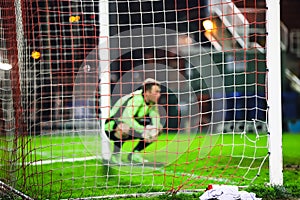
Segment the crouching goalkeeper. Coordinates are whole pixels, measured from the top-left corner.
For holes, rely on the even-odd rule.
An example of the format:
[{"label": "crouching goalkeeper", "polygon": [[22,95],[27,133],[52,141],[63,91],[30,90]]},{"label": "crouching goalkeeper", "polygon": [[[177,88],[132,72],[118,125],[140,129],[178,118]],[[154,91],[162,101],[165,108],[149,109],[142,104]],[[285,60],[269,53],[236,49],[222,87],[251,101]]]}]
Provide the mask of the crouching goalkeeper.
[{"label": "crouching goalkeeper", "polygon": [[162,126],[160,122],[160,117],[157,104],[161,94],[160,83],[153,79],[149,78],[144,81],[144,82],[142,87],[132,93],[122,97],[115,104],[110,111],[110,117],[106,120],[105,127],[105,131],[107,135],[114,143],[114,148],[110,163],[122,163],[120,152],[125,141],[139,139],[138,144],[134,147],[132,151],[128,156],[128,161],[138,163],[148,162],[139,153],[156,140],[162,130]]}]

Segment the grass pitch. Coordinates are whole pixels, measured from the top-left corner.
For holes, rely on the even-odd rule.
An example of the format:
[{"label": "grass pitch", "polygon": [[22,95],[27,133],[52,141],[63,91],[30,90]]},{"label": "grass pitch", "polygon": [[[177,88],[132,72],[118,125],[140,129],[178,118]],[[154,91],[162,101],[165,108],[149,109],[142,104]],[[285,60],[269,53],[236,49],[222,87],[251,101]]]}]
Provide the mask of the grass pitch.
[{"label": "grass pitch", "polygon": [[[252,185],[262,185],[269,181],[268,168],[268,162],[267,135],[262,134],[259,138],[254,134],[229,134],[217,135],[195,134],[167,134],[161,135],[157,142],[153,143],[143,153],[145,158],[151,161],[152,165],[144,166],[131,164],[125,159],[137,141],[128,141],[123,148],[123,161],[128,165],[114,165],[107,168],[102,164],[101,153],[101,143],[99,135],[95,134],[82,135],[77,133],[72,135],[54,135],[30,137],[27,141],[28,147],[24,160],[25,164],[19,171],[17,175],[20,190],[32,197],[40,199],[60,199],[90,197],[97,197],[107,195],[144,193],[174,191],[181,189],[187,190],[204,189],[209,184],[215,183],[219,184]],[[297,175],[300,163],[300,153],[298,145],[300,135],[292,134],[283,134],[284,178],[285,183],[293,182],[300,183],[300,179]]]}]

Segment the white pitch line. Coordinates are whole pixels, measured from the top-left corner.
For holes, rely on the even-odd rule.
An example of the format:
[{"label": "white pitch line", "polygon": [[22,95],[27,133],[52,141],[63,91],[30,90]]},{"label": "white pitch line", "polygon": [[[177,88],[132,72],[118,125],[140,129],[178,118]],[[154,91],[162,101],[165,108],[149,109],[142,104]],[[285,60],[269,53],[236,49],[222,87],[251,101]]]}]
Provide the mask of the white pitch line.
[{"label": "white pitch line", "polygon": [[31,162],[28,162],[25,164],[30,165],[38,165],[51,164],[56,163],[69,162],[86,161],[90,160],[101,159],[101,157],[99,156],[89,156],[89,157],[73,158],[63,158],[55,160],[43,160]]}]

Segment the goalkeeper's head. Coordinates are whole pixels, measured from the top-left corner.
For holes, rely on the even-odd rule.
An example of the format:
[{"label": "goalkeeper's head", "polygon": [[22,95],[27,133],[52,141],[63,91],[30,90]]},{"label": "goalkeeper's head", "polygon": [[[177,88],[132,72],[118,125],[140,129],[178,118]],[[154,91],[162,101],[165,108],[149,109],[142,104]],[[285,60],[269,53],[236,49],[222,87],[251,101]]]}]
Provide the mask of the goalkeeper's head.
[{"label": "goalkeeper's head", "polygon": [[148,103],[157,103],[160,97],[161,93],[160,82],[156,81],[157,80],[150,78],[148,78],[144,81],[143,86],[143,92],[145,100]]}]

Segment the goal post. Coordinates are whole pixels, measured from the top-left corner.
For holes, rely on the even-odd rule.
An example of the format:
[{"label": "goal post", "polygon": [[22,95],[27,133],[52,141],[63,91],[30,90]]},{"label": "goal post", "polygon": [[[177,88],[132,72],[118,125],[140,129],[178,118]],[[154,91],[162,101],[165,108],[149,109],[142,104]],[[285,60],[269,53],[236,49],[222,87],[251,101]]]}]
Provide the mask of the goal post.
[{"label": "goal post", "polygon": [[[281,88],[281,61],[279,0],[253,0],[249,1],[219,0],[94,0],[87,1],[69,0],[18,0],[12,1],[0,0],[0,92],[4,94],[0,96],[0,193],[30,199],[106,198],[160,195],[170,193],[203,191],[209,184],[219,184],[245,186],[268,183],[274,185],[283,185],[282,162]],[[142,139],[118,135],[105,129],[105,123],[115,119],[116,123],[122,120],[124,109],[138,111],[129,120],[136,119],[137,127],[156,124],[141,112],[155,107],[151,115],[161,122],[161,134],[150,144],[141,143]],[[160,96],[157,107],[147,102],[137,109],[136,98],[144,99],[143,84],[148,77],[160,82]],[[115,104],[119,110],[111,110]]]},{"label": "goal post", "polygon": [[275,185],[283,185],[283,169],[282,146],[282,113],[281,109],[282,105],[281,98],[281,81],[281,60],[280,25],[280,3],[278,0],[274,1],[268,0],[267,3],[268,10],[267,13],[267,33],[268,31],[267,44],[268,49],[267,52],[267,65],[269,70],[268,73],[268,93],[269,115],[269,123],[270,143],[270,157],[269,161],[270,173],[270,184]]},{"label": "goal post", "polygon": [[99,35],[100,33],[99,40],[99,65],[100,79],[99,83],[100,83],[99,87],[100,87],[99,91],[101,92],[101,131],[102,151],[102,158],[105,160],[110,160],[111,157],[110,142],[105,132],[105,121],[109,118],[110,106],[111,108],[110,101],[111,96],[110,89],[110,55],[109,50],[110,46],[109,37],[109,0],[103,0],[99,2],[99,22],[100,30]]}]

